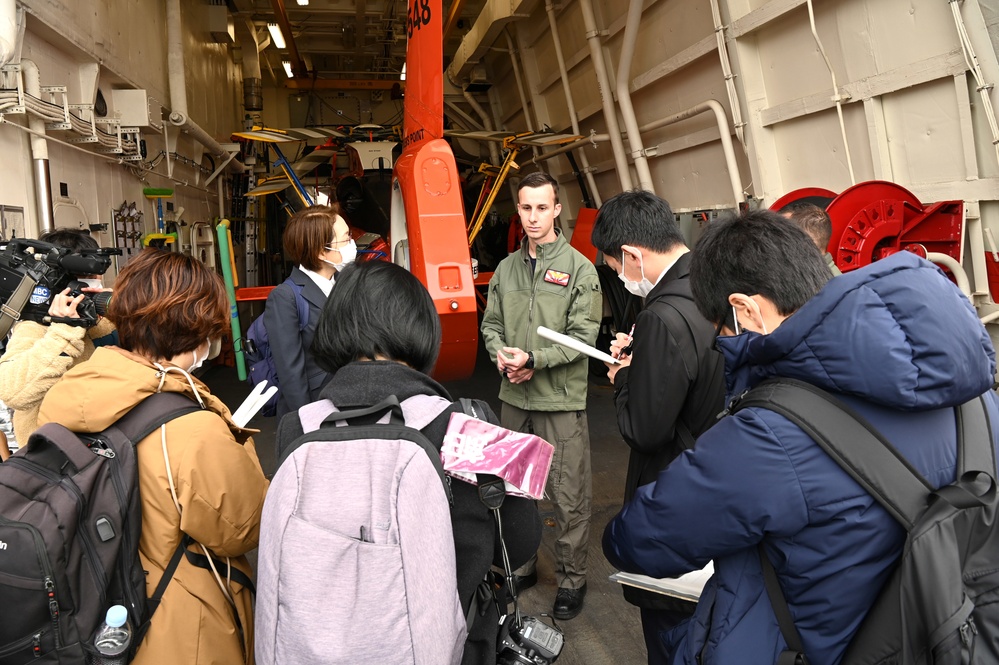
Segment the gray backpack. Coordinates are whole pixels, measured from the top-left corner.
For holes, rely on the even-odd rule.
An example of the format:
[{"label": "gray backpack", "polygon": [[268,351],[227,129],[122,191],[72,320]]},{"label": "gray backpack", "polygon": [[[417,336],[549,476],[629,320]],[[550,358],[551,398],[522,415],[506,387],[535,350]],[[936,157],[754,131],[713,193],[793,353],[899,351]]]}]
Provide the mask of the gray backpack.
[{"label": "gray backpack", "polygon": [[329,401],[315,402],[298,410],[305,434],[284,449],[266,498],[261,521],[255,625],[257,664],[328,663],[458,664],[461,660],[467,625],[458,597],[450,507],[450,485],[444,474],[438,450],[419,431],[452,404],[443,398],[416,396],[399,403],[395,396],[369,409],[341,412]]},{"label": "gray backpack", "polygon": [[[808,434],[908,532],[897,566],[862,623],[842,660],[844,665],[988,665],[999,663],[999,499],[997,495],[995,447],[985,402],[981,396],[955,409],[958,438],[956,481],[935,490],[875,428],[852,409],[825,391],[800,381],[784,378],[767,380],[746,394],[732,410],[758,406],[784,415]],[[759,549],[766,587],[788,649],[779,656],[778,665],[808,662],[774,569],[761,545]]]}]

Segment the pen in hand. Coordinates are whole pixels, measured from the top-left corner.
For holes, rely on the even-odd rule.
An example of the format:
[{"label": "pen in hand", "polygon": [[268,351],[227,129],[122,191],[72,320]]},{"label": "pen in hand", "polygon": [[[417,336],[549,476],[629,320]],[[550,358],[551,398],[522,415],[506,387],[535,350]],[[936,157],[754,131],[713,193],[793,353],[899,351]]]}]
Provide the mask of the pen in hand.
[{"label": "pen in hand", "polygon": [[627,337],[628,343],[621,351],[619,355],[620,356],[630,355],[632,351],[633,347],[633,337],[635,329],[635,324],[633,324]]}]

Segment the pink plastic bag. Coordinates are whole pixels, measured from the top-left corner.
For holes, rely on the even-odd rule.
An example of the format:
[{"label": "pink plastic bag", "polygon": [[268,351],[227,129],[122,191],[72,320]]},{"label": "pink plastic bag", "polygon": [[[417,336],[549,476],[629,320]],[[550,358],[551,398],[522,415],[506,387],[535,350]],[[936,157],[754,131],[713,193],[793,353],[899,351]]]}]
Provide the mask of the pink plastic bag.
[{"label": "pink plastic bag", "polygon": [[508,494],[536,499],[542,498],[555,447],[535,435],[512,431],[460,413],[453,413],[440,451],[445,472],[452,476],[477,485],[476,473],[494,474],[504,480]]}]

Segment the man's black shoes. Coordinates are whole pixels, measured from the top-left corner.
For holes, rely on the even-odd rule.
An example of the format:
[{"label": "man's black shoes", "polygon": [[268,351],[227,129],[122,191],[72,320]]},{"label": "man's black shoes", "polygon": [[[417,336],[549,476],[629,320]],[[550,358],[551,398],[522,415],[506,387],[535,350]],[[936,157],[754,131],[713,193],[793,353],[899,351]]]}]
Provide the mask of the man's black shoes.
[{"label": "man's black shoes", "polygon": [[553,610],[553,615],[556,619],[563,620],[571,619],[577,616],[582,610],[587,587],[585,583],[579,589],[559,588],[556,597]]}]

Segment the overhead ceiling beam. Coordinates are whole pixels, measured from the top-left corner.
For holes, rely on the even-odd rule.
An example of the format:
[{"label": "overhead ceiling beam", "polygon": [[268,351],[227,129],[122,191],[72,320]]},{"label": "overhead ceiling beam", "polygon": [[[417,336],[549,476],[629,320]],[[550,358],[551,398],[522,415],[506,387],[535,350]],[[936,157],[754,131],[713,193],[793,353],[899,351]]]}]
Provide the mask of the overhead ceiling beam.
[{"label": "overhead ceiling beam", "polygon": [[271,0],[271,2],[277,22],[284,38],[291,58],[293,72],[296,77],[301,76],[306,77],[308,74],[306,66],[299,53],[287,14],[283,0]]},{"label": "overhead ceiling beam", "polygon": [[303,90],[391,90],[396,87],[405,89],[405,82],[397,80],[353,79],[319,79],[293,78],[286,81],[285,86],[291,89]]},{"label": "overhead ceiling beam", "polygon": [[451,4],[443,32],[443,40],[446,41],[459,20],[460,16],[465,4],[465,0],[453,0]]},{"label": "overhead ceiling beam", "polygon": [[452,62],[447,69],[447,74],[451,81],[460,86],[459,82],[467,76],[469,70],[476,65],[495,42],[507,24],[517,19],[528,17],[534,0],[488,0],[468,33],[464,36]]}]

